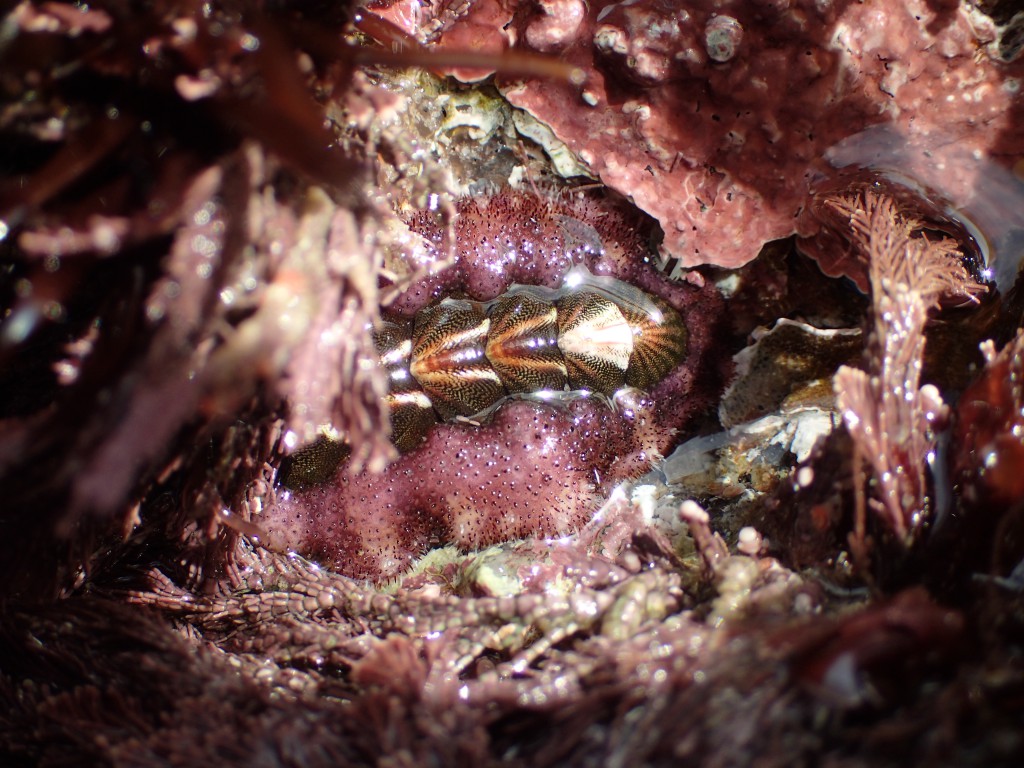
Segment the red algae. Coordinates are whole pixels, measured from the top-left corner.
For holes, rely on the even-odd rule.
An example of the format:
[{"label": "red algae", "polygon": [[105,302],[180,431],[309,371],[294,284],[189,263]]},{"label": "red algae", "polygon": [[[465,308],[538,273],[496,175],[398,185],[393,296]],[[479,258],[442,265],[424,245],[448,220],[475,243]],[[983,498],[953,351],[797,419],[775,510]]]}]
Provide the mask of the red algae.
[{"label": "red algae", "polygon": [[[412,285],[391,307],[400,315],[410,315],[444,295],[464,295],[477,300],[490,300],[516,282],[555,287],[572,265],[583,264],[596,273],[627,280],[679,310],[690,336],[689,347],[682,363],[648,393],[632,395],[611,407],[594,399],[580,398],[556,405],[512,400],[484,424],[451,423],[438,426],[422,446],[399,459],[380,475],[364,473],[353,476],[343,466],[331,483],[310,490],[281,492],[263,517],[276,547],[293,547],[344,574],[380,580],[398,574],[429,547],[443,542],[473,548],[520,537],[563,535],[581,527],[602,496],[620,481],[638,476],[679,440],[681,432],[710,410],[721,388],[728,355],[714,355],[723,303],[711,285],[671,283],[647,263],[642,228],[622,209],[606,201],[551,199],[507,190],[486,200],[461,202],[455,225],[457,260],[448,270]],[[442,230],[424,213],[411,225],[440,251],[443,247]]]},{"label": "red algae", "polygon": [[962,500],[969,506],[988,516],[998,516],[1024,498],[1024,422],[1024,333],[1018,333],[1017,337],[997,355],[993,344],[984,345],[988,361],[985,369],[976,381],[963,393],[957,409],[953,443],[957,448],[952,456],[951,471],[962,492]]},{"label": "red algae", "polygon": [[1017,175],[978,147],[958,141],[936,127],[923,135],[905,132],[884,123],[845,138],[826,152],[825,157],[831,167],[811,183],[819,218],[827,226],[814,237],[801,240],[800,249],[814,258],[826,275],[852,277],[864,290],[867,277],[857,267],[858,259],[828,227],[830,216],[823,209],[832,196],[868,186],[897,198],[901,206],[927,222],[930,227],[956,239],[967,253],[976,253],[980,276],[991,281],[1005,294],[1015,283],[1021,258],[1017,242],[1024,227],[1024,186]]},{"label": "red algae", "polygon": [[[458,19],[439,15],[437,45],[447,49],[463,28],[483,40],[501,38],[508,49],[550,53],[586,74],[583,86],[537,78],[502,78],[498,83],[508,100],[549,126],[600,180],[657,219],[665,231],[663,253],[687,266],[706,264],[735,267],[751,261],[765,242],[791,235],[814,236],[819,229],[807,181],[818,173],[832,173],[828,149],[872,126],[884,125],[906,138],[908,151],[958,186],[972,185],[970,168],[959,161],[984,156],[1006,169],[1018,161],[1022,137],[1021,121],[1015,119],[1024,59],[1008,60],[998,50],[998,32],[991,20],[969,9],[919,0],[904,3],[803,0],[702,0],[681,6],[656,0],[594,0],[580,19],[578,0],[472,3],[472,12]],[[954,144],[963,156],[936,161],[929,154]],[[951,190],[950,199],[971,197],[971,189]],[[429,34],[434,28],[428,23],[412,33]]]}]

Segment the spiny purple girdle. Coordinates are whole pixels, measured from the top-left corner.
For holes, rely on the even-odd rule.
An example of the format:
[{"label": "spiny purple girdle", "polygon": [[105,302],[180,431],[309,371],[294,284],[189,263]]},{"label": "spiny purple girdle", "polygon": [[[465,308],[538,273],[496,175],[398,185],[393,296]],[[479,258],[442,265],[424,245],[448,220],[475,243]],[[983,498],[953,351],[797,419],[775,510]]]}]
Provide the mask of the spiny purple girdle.
[{"label": "spiny purple girdle", "polygon": [[391,417],[393,442],[403,453],[416,447],[438,421],[481,417],[511,396],[556,396],[568,392],[592,392],[611,397],[626,386],[646,391],[680,363],[687,351],[687,330],[678,313],[665,302],[613,277],[592,275],[585,267],[575,267],[557,289],[536,286],[514,285],[500,297],[486,302],[448,299],[419,311],[411,323],[385,322],[374,335],[382,362],[389,375],[389,390],[386,400]]},{"label": "spiny purple girdle", "polygon": [[[565,390],[553,392],[554,408],[535,391],[502,396],[483,418],[442,418],[436,399],[417,382],[411,371],[398,382],[413,387],[431,404],[425,438],[379,473],[353,472],[339,465],[339,442],[320,441],[287,457],[277,474],[283,487],[265,507],[261,523],[273,548],[295,550],[340,574],[381,582],[407,570],[420,555],[442,543],[470,551],[519,538],[564,536],[580,528],[617,483],[641,476],[716,404],[732,353],[722,342],[724,300],[710,281],[669,281],[649,262],[649,233],[630,210],[604,198],[542,196],[506,189],[489,198],[459,201],[452,234],[431,214],[414,215],[408,226],[428,247],[427,260],[410,266],[419,267],[448,258],[450,242],[458,247],[449,269],[427,275],[405,287],[390,303],[388,320],[404,328],[411,366],[416,329],[445,298],[465,299],[482,310],[490,323],[475,358],[499,330],[497,307],[507,298],[523,294],[554,307],[557,328],[560,301],[592,291],[622,309],[639,311],[622,300],[622,291],[658,326],[667,318],[685,328],[674,365],[667,372],[656,371],[641,397],[626,386],[643,368],[629,363],[616,374],[624,382],[614,410],[602,403],[601,388],[611,389],[619,384],[595,386],[591,397],[573,393],[570,366],[565,364]],[[583,271],[580,282],[565,276],[581,263],[600,278]],[[557,334],[535,349],[559,350]],[[608,286],[623,289],[608,297]]]}]

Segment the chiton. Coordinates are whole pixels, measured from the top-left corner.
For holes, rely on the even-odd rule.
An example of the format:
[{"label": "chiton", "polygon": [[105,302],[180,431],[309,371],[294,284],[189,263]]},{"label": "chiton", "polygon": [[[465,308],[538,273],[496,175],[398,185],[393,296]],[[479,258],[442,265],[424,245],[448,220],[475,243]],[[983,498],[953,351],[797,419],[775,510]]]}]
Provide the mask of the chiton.
[{"label": "chiton", "polygon": [[437,421],[461,417],[476,420],[511,395],[558,397],[564,392],[597,393],[612,397],[626,386],[646,390],[681,362],[687,347],[687,331],[679,314],[665,302],[615,278],[592,276],[584,267],[573,268],[560,289],[518,285],[490,302],[448,299],[418,312],[413,323],[384,322],[375,339],[390,381],[387,402],[391,416],[393,442],[404,453],[416,447]]},{"label": "chiton", "polygon": [[[272,545],[291,547],[344,574],[380,580],[397,575],[429,547],[449,542],[469,549],[532,535],[562,535],[578,528],[615,484],[642,473],[714,407],[732,355],[720,339],[724,304],[712,285],[670,282],[648,262],[647,234],[625,210],[602,201],[555,199],[507,191],[484,201],[463,201],[455,221],[456,261],[449,269],[414,283],[390,307],[392,315],[376,336],[388,374],[395,440],[405,453],[381,474],[351,474],[342,466],[328,482],[304,490],[280,489],[262,520]],[[441,229],[425,214],[410,226],[440,253],[445,239]],[[557,397],[553,407],[536,393],[584,389],[602,396]],[[574,327],[595,326],[600,341],[581,341]]]}]

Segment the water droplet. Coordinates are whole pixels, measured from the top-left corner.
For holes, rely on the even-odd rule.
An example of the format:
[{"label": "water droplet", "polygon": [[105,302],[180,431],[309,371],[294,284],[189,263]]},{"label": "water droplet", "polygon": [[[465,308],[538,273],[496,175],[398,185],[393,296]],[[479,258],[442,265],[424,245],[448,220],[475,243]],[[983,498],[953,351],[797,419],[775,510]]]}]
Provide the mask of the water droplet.
[{"label": "water droplet", "polygon": [[2,339],[5,344],[16,345],[24,341],[34,330],[39,319],[38,307],[32,302],[27,302],[14,310],[2,325]]}]

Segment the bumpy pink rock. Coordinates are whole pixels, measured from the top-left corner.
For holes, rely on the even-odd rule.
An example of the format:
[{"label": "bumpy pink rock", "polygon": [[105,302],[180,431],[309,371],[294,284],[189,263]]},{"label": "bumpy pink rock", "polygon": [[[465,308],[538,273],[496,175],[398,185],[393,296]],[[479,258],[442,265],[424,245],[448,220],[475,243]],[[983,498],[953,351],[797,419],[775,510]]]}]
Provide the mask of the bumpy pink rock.
[{"label": "bumpy pink rock", "polygon": [[[955,207],[970,206],[977,191],[978,159],[992,157],[1008,169],[1024,154],[1024,120],[1020,120],[1018,92],[1024,79],[1024,62],[995,60],[995,29],[987,18],[953,3],[934,0],[696,0],[684,4],[647,0],[593,0],[577,24],[578,0],[506,1],[503,14],[495,13],[498,0],[482,0],[506,44],[553,54],[579,67],[588,77],[583,87],[540,79],[505,81],[501,87],[509,100],[549,125],[605,184],[629,196],[640,208],[657,218],[665,231],[664,252],[687,266],[707,264],[735,267],[752,260],[764,242],[796,233],[812,237],[820,227],[811,202],[812,186],[833,175],[834,165],[869,164],[879,154],[855,137],[871,126],[885,125],[902,165],[913,170],[912,181],[950,200]],[[455,22],[441,40],[449,47],[461,22]],[[477,32],[484,14],[470,16]],[[883,173],[894,169],[884,164],[874,169]],[[846,139],[840,152],[828,150]]]}]

